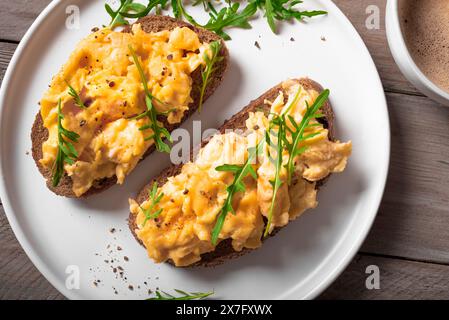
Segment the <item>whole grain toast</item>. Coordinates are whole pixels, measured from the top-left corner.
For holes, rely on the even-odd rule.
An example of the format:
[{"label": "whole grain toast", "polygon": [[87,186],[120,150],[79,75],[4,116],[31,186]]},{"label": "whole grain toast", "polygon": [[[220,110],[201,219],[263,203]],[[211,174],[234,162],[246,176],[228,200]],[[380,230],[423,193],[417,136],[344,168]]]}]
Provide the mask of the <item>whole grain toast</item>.
[{"label": "whole grain toast", "polygon": [[[223,40],[213,32],[207,30],[167,16],[155,15],[151,15],[140,19],[135,23],[140,23],[143,30],[148,33],[166,30],[171,30],[177,27],[187,27],[197,33],[201,43],[208,43],[219,40],[222,43],[220,55],[225,58],[215,65],[216,69],[212,74],[204,95],[204,102],[210,97],[222,82],[229,63],[229,53]],[[32,148],[32,154],[37,166],[39,170],[46,180],[47,187],[57,195],[73,198],[76,197],[72,190],[72,180],[66,173],[57,187],[52,187],[52,171],[42,166],[39,161],[42,157],[42,145],[48,138],[48,130],[44,127],[40,112],[37,113],[31,132]],[[200,89],[202,82],[200,67],[191,74],[193,83],[191,95],[193,102],[189,104],[189,110],[186,111],[180,123],[174,124],[169,124],[165,116],[158,117],[158,120],[162,122],[169,132],[173,131],[177,128],[198,109],[200,97]],[[115,176],[110,178],[106,178],[96,181],[92,187],[80,197],[86,197],[103,191],[115,184],[117,180]],[[146,151],[141,161],[155,150],[154,145]],[[123,32],[131,32],[131,25],[124,28]]]},{"label": "whole grain toast", "polygon": [[[246,122],[249,112],[263,111],[267,114],[269,113],[271,106],[265,103],[265,100],[272,101],[277,97],[282,88],[282,83],[268,90],[258,98],[252,101],[238,113],[233,116],[228,120],[218,129],[222,135],[226,129],[237,129],[246,130]],[[188,267],[200,266],[209,267],[221,264],[227,260],[239,257],[253,250],[244,248],[241,252],[234,251],[230,239],[226,239],[218,244],[213,252],[206,253],[201,256],[202,260]],[[168,177],[174,176],[180,173],[183,164],[170,166],[164,170],[140,191],[135,200],[141,205],[147,199],[148,195],[148,191],[155,182],[160,187],[167,181]],[[328,130],[328,136],[331,141],[335,141],[334,130],[334,113],[328,99],[321,108],[324,117],[317,120]],[[321,93],[324,89],[316,82],[307,78],[296,79],[305,89],[313,89]],[[137,228],[135,215],[130,212],[128,220],[129,227],[136,240],[142,245],[144,245],[137,236],[135,232]],[[317,182],[316,187],[318,189],[325,183],[328,177]],[[270,236],[274,236],[281,228],[275,228]],[[201,147],[204,147],[210,139],[207,139],[201,143]],[[191,152],[191,159],[193,156],[193,152]],[[168,263],[173,263],[169,260]]]}]

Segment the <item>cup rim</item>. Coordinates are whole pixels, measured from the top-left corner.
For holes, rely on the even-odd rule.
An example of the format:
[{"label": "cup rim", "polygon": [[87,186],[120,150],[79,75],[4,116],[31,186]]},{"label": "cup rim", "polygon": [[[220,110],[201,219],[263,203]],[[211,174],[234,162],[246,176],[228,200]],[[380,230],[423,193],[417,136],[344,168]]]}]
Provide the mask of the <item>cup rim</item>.
[{"label": "cup rim", "polygon": [[[414,81],[419,81],[427,90],[432,92],[447,101],[445,102],[449,104],[449,93],[442,89],[428,78],[421,70],[417,65],[412,57],[405,41],[401,26],[399,19],[399,0],[388,0],[387,6],[390,6],[392,23],[390,27],[387,27],[387,29],[392,28],[394,32],[397,37],[396,39],[399,43],[395,46],[398,50],[399,48],[405,56],[407,60],[406,62],[401,64],[407,64],[411,67],[411,71],[415,74],[416,80]],[[390,47],[394,47],[392,46],[390,40],[389,42]],[[407,79],[414,84],[411,79]]]}]

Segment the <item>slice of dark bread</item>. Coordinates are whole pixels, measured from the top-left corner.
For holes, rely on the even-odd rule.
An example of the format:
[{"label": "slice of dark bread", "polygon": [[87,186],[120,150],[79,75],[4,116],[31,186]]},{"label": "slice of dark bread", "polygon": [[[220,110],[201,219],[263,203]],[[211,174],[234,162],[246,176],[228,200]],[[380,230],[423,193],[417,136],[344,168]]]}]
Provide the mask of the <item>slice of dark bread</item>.
[{"label": "slice of dark bread", "polygon": [[[140,19],[136,22],[141,24],[143,31],[148,33],[166,30],[171,30],[177,27],[188,27],[197,33],[201,42],[206,43],[219,40],[222,44],[221,55],[225,58],[216,65],[216,69],[210,77],[210,81],[205,91],[204,102],[210,97],[222,82],[229,63],[229,53],[223,40],[213,32],[197,27],[191,25],[187,23],[167,16],[155,15],[151,15]],[[39,161],[42,157],[42,145],[48,138],[48,131],[43,125],[43,121],[39,112],[36,116],[31,132],[32,148],[32,154],[38,168],[41,173],[47,181],[47,187],[57,195],[74,198],[76,197],[72,190],[72,181],[70,177],[65,174],[57,187],[52,187],[52,171],[42,166]],[[189,110],[186,111],[180,123],[174,124],[169,124],[164,115],[158,118],[170,132],[177,128],[198,109],[199,100],[202,81],[200,67],[191,74],[193,83],[191,95],[193,102],[189,104]],[[86,197],[103,191],[115,184],[116,184],[116,176],[96,181],[92,187],[80,197]],[[145,158],[155,150],[155,146],[151,146],[147,151],[141,160]],[[131,25],[124,28],[123,32],[131,32]]]},{"label": "slice of dark bread", "polygon": [[[267,91],[258,98],[252,101],[239,112],[226,121],[219,129],[219,133],[224,133],[226,129],[237,129],[246,130],[246,122],[249,112],[263,111],[267,114],[269,113],[271,106],[264,103],[265,100],[272,101],[278,96],[279,91],[283,90],[281,83]],[[202,260],[190,266],[215,266],[221,264],[227,260],[238,257],[251,251],[251,249],[244,249],[238,252],[233,249],[230,238],[219,243],[214,251],[202,255]],[[168,177],[175,176],[181,172],[182,164],[171,166],[164,170],[155,178],[141,190],[137,196],[136,201],[140,204],[147,200],[148,194],[148,189],[156,182],[160,187],[166,182]],[[326,101],[320,110],[325,116],[319,120],[328,131],[328,136],[331,141],[335,141],[334,132],[334,114],[330,102]],[[307,78],[296,79],[306,89],[313,89],[320,93],[324,89],[316,82]],[[136,240],[142,245],[144,245],[137,236],[135,232],[137,228],[135,215],[130,212],[128,220],[129,227]],[[325,183],[327,177],[317,182],[316,187],[317,189]],[[281,228],[276,228],[270,236],[274,236]],[[208,143],[209,139],[202,142],[201,147],[203,147]]]}]

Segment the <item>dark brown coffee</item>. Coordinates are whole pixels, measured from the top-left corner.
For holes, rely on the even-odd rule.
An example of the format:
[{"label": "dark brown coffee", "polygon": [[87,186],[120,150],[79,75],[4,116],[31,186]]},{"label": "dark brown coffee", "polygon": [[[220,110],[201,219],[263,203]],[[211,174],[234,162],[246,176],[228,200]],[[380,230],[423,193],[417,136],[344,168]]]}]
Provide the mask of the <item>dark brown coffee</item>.
[{"label": "dark brown coffee", "polygon": [[399,2],[399,17],[401,21],[401,26],[408,49],[413,59],[422,72],[434,83],[444,90],[449,92],[449,0],[403,0]]}]

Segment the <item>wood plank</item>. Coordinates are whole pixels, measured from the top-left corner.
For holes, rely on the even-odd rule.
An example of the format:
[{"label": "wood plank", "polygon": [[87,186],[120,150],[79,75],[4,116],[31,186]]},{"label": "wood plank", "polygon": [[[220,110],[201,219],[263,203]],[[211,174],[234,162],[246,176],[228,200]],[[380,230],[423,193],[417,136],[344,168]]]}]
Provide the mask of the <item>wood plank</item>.
[{"label": "wood plank", "polygon": [[442,107],[427,98],[391,93],[386,95],[388,100],[392,135],[391,158],[389,177],[381,207],[376,220],[368,238],[363,247],[363,251],[396,256],[418,260],[433,261],[449,264],[449,208],[448,204],[449,194],[449,108]]},{"label": "wood plank", "polygon": [[0,84],[1,84],[8,65],[17,46],[16,44],[10,43],[0,42]]},{"label": "wood plank", "polygon": [[41,274],[33,265],[19,244],[15,237],[4,213],[3,208],[0,203],[0,293],[0,300],[11,299],[62,299],[64,298]]},{"label": "wood plank", "polygon": [[[357,255],[345,271],[318,299],[417,299],[421,300],[430,299],[449,299],[449,266],[445,265],[433,264],[365,255]],[[366,279],[372,273],[366,274],[366,268],[371,265],[379,266],[380,276],[380,288],[369,290],[366,286]]]},{"label": "wood plank", "polygon": [[14,1],[1,1],[0,4],[0,40],[20,41],[23,36],[29,27],[39,14],[51,1],[49,0],[35,0],[31,1],[27,0],[18,0]]},{"label": "wood plank", "polygon": [[[361,0],[357,1],[337,0],[332,0],[347,16],[359,33],[367,46],[379,71],[384,87],[388,91],[396,91],[416,94],[420,94],[405,78],[401,73],[392,56],[389,49],[385,31],[385,14],[386,0]],[[366,20],[372,12],[366,13],[369,6],[374,6],[380,9],[380,28],[371,30],[366,27]]]}]

